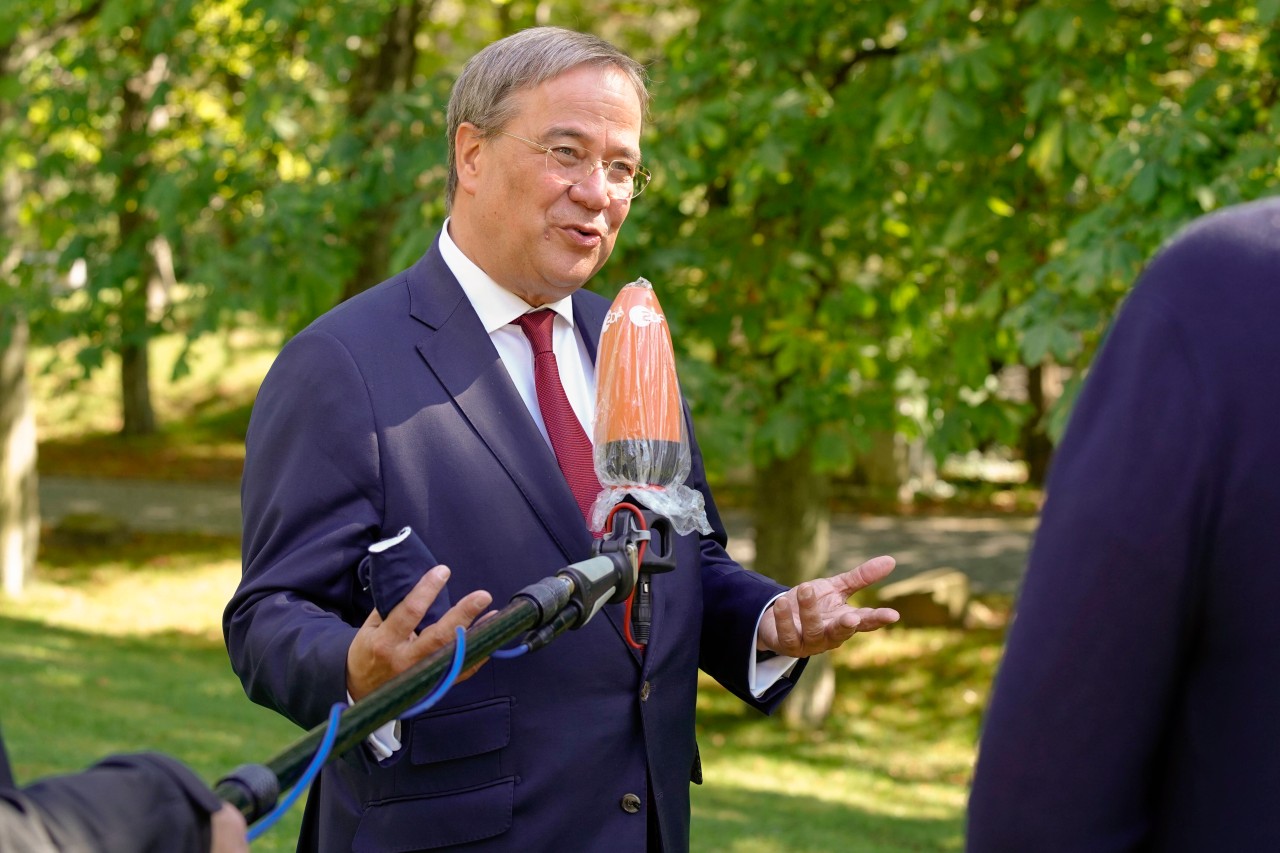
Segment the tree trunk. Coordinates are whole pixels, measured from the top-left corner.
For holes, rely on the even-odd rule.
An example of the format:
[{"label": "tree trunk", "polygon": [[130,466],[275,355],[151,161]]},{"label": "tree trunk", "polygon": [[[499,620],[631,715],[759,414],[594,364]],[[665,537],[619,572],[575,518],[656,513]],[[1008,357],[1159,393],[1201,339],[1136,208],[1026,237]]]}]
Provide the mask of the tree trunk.
[{"label": "tree trunk", "polygon": [[[34,572],[39,536],[39,518],[36,463],[37,447],[35,419],[26,370],[29,328],[18,299],[9,299],[6,305],[0,305],[0,584],[4,594],[13,597],[20,594],[28,577]],[[0,251],[0,290],[12,290],[14,272],[19,255],[17,209],[22,188],[18,170],[10,163],[0,164],[0,239],[7,244]],[[8,47],[0,50],[0,74],[8,71]],[[9,118],[10,109],[0,102],[0,121]]]},{"label": "tree trunk", "polygon": [[[830,554],[830,477],[815,473],[809,451],[805,450],[790,458],[773,460],[757,470],[754,492],[754,515],[756,553],[754,569],[789,586],[824,575],[828,569]],[[820,655],[811,659],[803,676],[782,707],[784,721],[794,727],[813,727],[821,724],[830,713],[835,693],[835,673],[828,655]]]},{"label": "tree trunk", "polygon": [[147,339],[136,342],[125,342],[120,346],[121,368],[121,394],[123,421],[121,433],[125,435],[150,435],[157,431],[157,423],[152,402],[149,381],[149,349]]},{"label": "tree trunk", "polygon": [[145,73],[126,82],[121,92],[122,105],[117,145],[123,159],[117,186],[118,205],[119,251],[133,259],[134,269],[120,285],[121,295],[119,308],[121,373],[122,434],[143,435],[155,433],[157,426],[149,384],[149,344],[154,327],[149,316],[148,287],[154,274],[155,262],[150,249],[154,226],[143,211],[150,144],[148,125],[150,118],[148,103],[160,81],[167,75],[167,59],[156,56]]},{"label": "tree trunk", "polygon": [[1044,365],[1036,365],[1027,369],[1027,386],[1028,400],[1032,408],[1032,413],[1022,427],[1021,451],[1027,466],[1029,485],[1041,486],[1045,484],[1052,457],[1053,445],[1045,429],[1048,411],[1053,399],[1046,392],[1046,379]]},{"label": "tree trunk", "polygon": [[[350,120],[375,142],[380,129],[367,127],[368,114],[379,96],[395,92],[403,92],[411,88],[418,55],[416,37],[422,21],[428,19],[433,2],[417,0],[395,6],[389,13],[379,38],[379,49],[360,63],[351,79]],[[344,282],[340,300],[344,301],[379,282],[390,273],[391,239],[395,223],[395,208],[400,196],[385,200],[361,214],[347,235],[348,242],[358,250],[358,260],[350,277]]]},{"label": "tree trunk", "polygon": [[18,308],[10,305],[0,317],[0,557],[5,595],[13,597],[21,593],[26,579],[34,572],[39,534],[36,461],[37,449],[35,419],[26,375],[27,325]]},{"label": "tree trunk", "polygon": [[855,479],[865,487],[866,495],[875,505],[893,505],[910,501],[910,495],[907,486],[909,475],[909,449],[905,440],[892,429],[883,428],[873,430],[870,435],[871,445],[866,451],[858,454],[855,469]]}]

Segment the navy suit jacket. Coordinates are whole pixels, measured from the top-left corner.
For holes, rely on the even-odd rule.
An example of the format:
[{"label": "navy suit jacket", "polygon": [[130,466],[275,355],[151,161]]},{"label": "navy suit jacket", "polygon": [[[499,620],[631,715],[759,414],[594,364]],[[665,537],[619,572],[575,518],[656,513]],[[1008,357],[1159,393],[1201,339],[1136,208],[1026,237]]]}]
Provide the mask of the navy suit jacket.
[{"label": "navy suit jacket", "polygon": [[[487,589],[499,608],[519,589],[589,555],[592,541],[572,494],[465,294],[434,246],[415,266],[328,312],[286,344],[261,387],[250,425],[243,487],[244,575],[223,623],[231,659],[250,697],[310,729],[323,722],[330,704],[345,699],[345,651],[373,605],[356,572],[369,545],[410,525],[452,576],[436,614],[470,590]],[[302,847],[330,851],[400,851],[465,846],[466,850],[646,849],[646,807],[659,817],[666,851],[687,849],[690,769],[695,760],[694,713],[699,665],[746,701],[768,712],[791,686],[788,678],[761,700],[751,698],[746,681],[747,659],[761,608],[783,588],[731,561],[690,423],[693,468],[687,484],[703,492],[713,533],[678,538],[676,571],[656,577],[651,644],[642,656],[624,642],[621,606],[609,607],[586,626],[525,657],[490,662],[425,715],[403,725],[402,750],[381,766],[360,748],[327,767],[308,807]],[[593,353],[609,300],[582,290],[573,296],[575,326]],[[639,797],[645,806],[631,814],[619,805],[628,793]]]},{"label": "navy suit jacket", "polygon": [[969,809],[968,848],[973,853],[1000,851],[1280,851],[1280,636],[1280,286],[1280,200],[1215,213],[1188,229],[1152,262],[1124,306],[1084,386],[1050,476],[1048,497],[984,728]]}]

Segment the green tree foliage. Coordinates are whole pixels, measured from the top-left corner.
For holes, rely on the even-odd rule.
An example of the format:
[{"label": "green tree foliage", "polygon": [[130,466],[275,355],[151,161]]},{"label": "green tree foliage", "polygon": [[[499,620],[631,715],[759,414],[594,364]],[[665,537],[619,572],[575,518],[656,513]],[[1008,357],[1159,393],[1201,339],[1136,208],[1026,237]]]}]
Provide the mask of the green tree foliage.
[{"label": "green tree foliage", "polygon": [[[12,0],[0,9],[4,152],[22,185],[5,237],[20,249],[10,291],[28,302],[37,337],[78,336],[87,370],[114,350],[136,365],[124,399],[145,397],[145,342],[159,328],[197,335],[249,313],[289,330],[421,255],[443,216],[444,110],[450,83],[465,59],[490,40],[531,24],[552,23],[598,31],[650,63],[656,100],[645,148],[658,180],[636,204],[618,255],[596,286],[607,292],[640,273],[654,280],[669,313],[711,460],[749,460],[766,483],[846,472],[878,440],[894,433],[927,439],[937,453],[1017,441],[1026,424],[1046,429],[1036,408],[997,395],[1000,367],[1062,364],[1081,372],[1143,259],[1180,224],[1200,212],[1272,191],[1277,184],[1275,27],[1280,0],[1127,0],[867,3],[848,0],[733,0],[683,3],[417,0]],[[84,287],[65,289],[77,262],[83,263]],[[817,499],[826,484],[795,492]]]},{"label": "green tree foliage", "polygon": [[339,4],[293,0],[244,0],[240,15],[248,49],[233,92],[243,107],[244,145],[225,154],[219,218],[227,244],[202,257],[196,279],[212,287],[242,293],[242,305],[293,331],[336,303],[414,262],[428,247],[443,219],[446,170],[445,110],[452,82],[467,59],[485,44],[525,27],[546,23],[600,30],[640,45],[652,43],[652,19],[662,8],[631,2],[503,2],[465,3],[454,0],[352,0]]},{"label": "green tree foliage", "polygon": [[13,0],[0,14],[0,43],[17,46],[0,81],[0,93],[13,108],[6,138],[24,177],[19,212],[22,263],[16,273],[32,305],[34,330],[41,340],[76,338],[85,371],[100,368],[109,352],[122,356],[123,431],[143,433],[156,427],[150,405],[147,341],[162,329],[197,336],[250,315],[293,331],[332,305],[411,262],[422,253],[443,216],[444,109],[452,79],[467,57],[488,41],[526,26],[550,22],[601,29],[641,44],[652,43],[654,6],[632,2],[564,3],[365,0],[323,3],[285,0]]},{"label": "green tree foliage", "polygon": [[657,177],[632,214],[624,266],[655,281],[682,353],[685,379],[714,459],[750,458],[757,473],[757,567],[792,582],[824,570],[825,485],[885,433],[924,437],[937,453],[1019,442],[1024,427],[1061,429],[1070,392],[1046,425],[1037,410],[997,394],[1003,366],[1067,365],[1078,379],[1142,262],[1169,234],[1198,213],[1273,191],[1280,181],[1274,24],[1280,4],[1202,0],[997,0],[918,0],[894,4],[834,0],[724,0],[696,3],[698,20],[671,39],[654,71],[659,101],[645,148]]},{"label": "green tree foliage", "polygon": [[101,365],[107,352],[120,354],[122,365],[123,431],[141,433],[155,430],[149,390],[148,342],[159,329],[174,325],[173,290],[202,242],[218,237],[204,214],[216,192],[215,161],[236,128],[225,121],[222,62],[230,57],[214,25],[225,10],[222,4],[180,0],[99,0],[76,3],[25,0],[13,3],[13,35],[25,44],[24,54],[5,81],[22,123],[17,154],[26,172],[21,211],[25,248],[20,273],[39,310],[32,318],[44,340],[75,336],[83,342],[78,357],[88,371]]},{"label": "green tree foliage", "polygon": [[423,191],[444,157],[434,127],[442,117],[440,88],[432,82],[441,54],[418,47],[432,4],[363,0],[347,3],[305,3],[292,0],[251,0],[237,6],[244,56],[231,82],[243,136],[238,145],[222,151],[217,208],[209,213],[223,231],[223,244],[200,256],[195,278],[214,290],[235,295],[231,303],[294,330],[354,291],[353,280],[364,278],[363,287],[377,282],[404,254],[421,246],[411,235],[422,223]]},{"label": "green tree foliage", "polygon": [[1177,0],[998,2],[931,0],[892,4],[807,0],[700,3],[698,22],[673,38],[655,72],[660,100],[646,151],[660,177],[633,212],[629,260],[658,284],[674,320],[692,380],[721,403],[707,413],[734,448],[749,448],[756,463],[790,458],[806,447],[817,470],[848,470],[857,444],[880,428],[927,436],[937,451],[965,450],[993,440],[1012,444],[1029,411],[995,396],[997,368],[1009,364],[1085,366],[1144,258],[1177,227],[1201,212],[1273,191],[1280,173],[1275,142],[1279,117],[1273,26],[1280,4]]}]

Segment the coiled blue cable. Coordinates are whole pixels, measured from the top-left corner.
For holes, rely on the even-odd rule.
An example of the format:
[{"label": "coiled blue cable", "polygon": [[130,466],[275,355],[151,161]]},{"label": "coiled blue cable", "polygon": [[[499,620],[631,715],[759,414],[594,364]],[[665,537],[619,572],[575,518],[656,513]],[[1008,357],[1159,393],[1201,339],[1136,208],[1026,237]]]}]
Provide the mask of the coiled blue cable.
[{"label": "coiled blue cable", "polygon": [[466,636],[465,629],[461,626],[457,626],[455,633],[455,651],[451,668],[437,687],[423,700],[404,714],[402,719],[408,719],[423,713],[437,703],[453,685],[461,671],[465,656]]},{"label": "coiled blue cable", "polygon": [[[269,813],[249,829],[247,838],[251,842],[257,839],[275,824],[291,808],[303,791],[309,788],[314,778],[326,761],[336,739],[341,712],[347,707],[344,703],[336,703],[331,707],[327,728],[315,755],[298,782],[284,799]],[[452,687],[461,671],[465,656],[466,636],[464,627],[458,626],[456,630],[455,651],[450,669],[442,680],[425,699],[405,713],[401,719],[407,719],[423,713],[439,701]]]},{"label": "coiled blue cable", "polygon": [[336,739],[338,725],[342,711],[347,707],[345,703],[336,703],[331,706],[327,728],[315,755],[298,782],[284,799],[266,816],[249,828],[247,839],[251,842],[257,839],[269,829],[291,808],[303,791],[308,789],[315,776],[326,761]]}]

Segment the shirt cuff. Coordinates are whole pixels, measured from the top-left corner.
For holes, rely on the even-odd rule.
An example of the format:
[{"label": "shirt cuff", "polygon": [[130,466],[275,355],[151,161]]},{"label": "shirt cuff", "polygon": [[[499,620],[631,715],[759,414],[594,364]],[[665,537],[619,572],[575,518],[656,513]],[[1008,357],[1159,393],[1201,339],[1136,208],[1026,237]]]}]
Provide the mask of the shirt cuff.
[{"label": "shirt cuff", "polygon": [[[394,755],[402,746],[400,739],[400,720],[393,720],[380,727],[368,736],[365,742],[377,761],[383,761]],[[348,691],[347,700],[349,705],[355,703]]]},{"label": "shirt cuff", "polygon": [[798,662],[798,658],[757,651],[755,641],[759,634],[760,622],[773,603],[784,593],[780,593],[766,604],[757,620],[755,631],[752,636],[752,641],[748,661],[748,687],[753,697],[760,698],[780,680],[790,674]]}]

